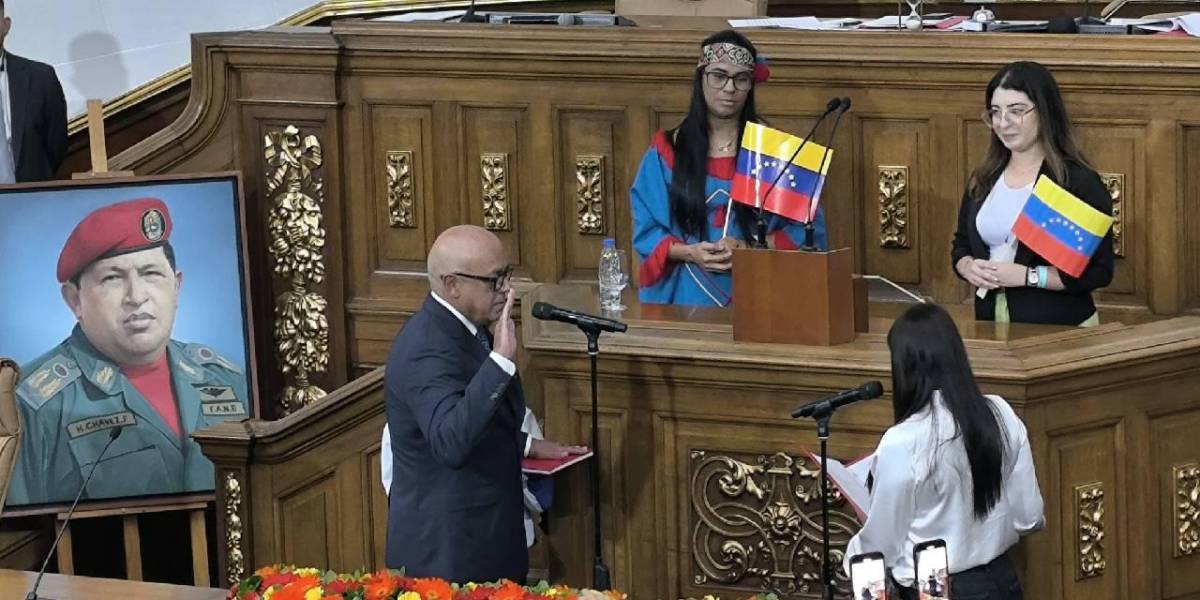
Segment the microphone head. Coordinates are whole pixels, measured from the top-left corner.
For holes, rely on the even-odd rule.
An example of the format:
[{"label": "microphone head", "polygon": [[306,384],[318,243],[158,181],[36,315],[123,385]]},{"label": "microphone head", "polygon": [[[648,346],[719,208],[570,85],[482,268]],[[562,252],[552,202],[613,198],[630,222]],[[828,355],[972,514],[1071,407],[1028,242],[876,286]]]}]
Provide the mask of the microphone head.
[{"label": "microphone head", "polygon": [[878,380],[868,382],[859,388],[863,399],[870,399],[880,397],[883,393],[883,389],[881,384]]},{"label": "microphone head", "polygon": [[550,318],[554,310],[553,306],[543,302],[535,302],[532,308],[532,314],[536,319],[545,320]]},{"label": "microphone head", "polygon": [[851,105],[851,99],[848,97],[844,97],[840,99],[840,107],[842,111],[846,111],[850,109]]},{"label": "microphone head", "polygon": [[829,100],[826,107],[826,113],[828,113],[838,109],[842,102],[842,99],[836,97]]}]

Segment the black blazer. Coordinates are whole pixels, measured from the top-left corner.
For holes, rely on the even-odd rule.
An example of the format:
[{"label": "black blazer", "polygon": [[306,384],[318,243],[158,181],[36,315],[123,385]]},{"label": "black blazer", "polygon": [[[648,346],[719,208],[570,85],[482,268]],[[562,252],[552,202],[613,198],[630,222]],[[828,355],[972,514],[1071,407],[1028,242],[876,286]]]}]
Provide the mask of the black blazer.
[{"label": "black blazer", "polygon": [[526,435],[519,430],[526,410],[520,379],[507,374],[455,316],[430,296],[396,336],[385,369],[385,402],[392,447],[393,472],[389,503],[386,563],[389,568],[405,568],[410,577],[440,577],[452,582],[485,582],[504,578],[524,582],[529,566],[525,535],[521,464]]},{"label": "black blazer", "polygon": [[41,181],[54,178],[65,157],[67,148],[67,128],[66,105],[63,90],[52,66],[6,52],[5,68],[8,72],[12,130],[12,148],[17,182]]},{"label": "black blazer", "polygon": [[[1111,229],[1101,242],[1081,276],[1076,278],[1060,271],[1060,276],[1065,287],[1062,291],[1025,287],[1005,288],[1011,322],[1071,325],[1078,325],[1096,313],[1091,291],[1107,286],[1112,279],[1115,268]],[[962,279],[954,265],[965,256],[985,259],[989,258],[989,249],[982,239],[976,226],[976,220],[981,203],[972,200],[964,192],[959,212],[957,229],[952,240],[951,267],[956,276]],[[1089,168],[1068,160],[1066,190],[1105,214],[1112,215],[1112,200],[1097,173]],[[992,290],[982,299],[975,295],[975,315],[977,320],[994,320],[996,291]],[[1033,267],[1050,265],[1047,261],[1019,241],[1014,263]],[[1040,174],[1055,179],[1044,163]],[[988,183],[989,189],[994,182]]]}]

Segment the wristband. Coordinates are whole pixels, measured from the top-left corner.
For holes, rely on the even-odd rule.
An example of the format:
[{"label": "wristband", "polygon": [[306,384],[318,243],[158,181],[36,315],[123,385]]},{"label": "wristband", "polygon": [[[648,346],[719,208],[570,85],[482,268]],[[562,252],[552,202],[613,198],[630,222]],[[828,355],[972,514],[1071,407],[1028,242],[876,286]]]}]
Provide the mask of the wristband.
[{"label": "wristband", "polygon": [[1045,289],[1047,285],[1048,267],[1044,266],[1037,267],[1038,273],[1038,288]]}]

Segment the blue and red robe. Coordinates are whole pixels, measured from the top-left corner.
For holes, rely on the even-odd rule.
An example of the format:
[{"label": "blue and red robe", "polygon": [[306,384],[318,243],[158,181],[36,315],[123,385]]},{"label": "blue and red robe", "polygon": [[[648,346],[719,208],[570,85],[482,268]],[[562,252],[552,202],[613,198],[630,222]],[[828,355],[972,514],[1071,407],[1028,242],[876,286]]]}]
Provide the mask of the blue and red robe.
[{"label": "blue and red robe", "polygon": [[[671,244],[693,244],[702,241],[699,236],[687,236],[672,218],[668,194],[674,162],[673,146],[666,131],[658,131],[643,158],[631,190],[633,225],[633,246],[641,261],[639,273],[639,298],[642,303],[649,303],[718,306],[728,306],[732,300],[732,275],[728,272],[710,272],[695,264],[672,261],[668,256]],[[708,199],[707,237],[703,241],[716,242],[722,237],[731,184],[736,168],[736,157],[708,158],[705,195]],[[773,215],[767,225],[771,244],[776,249],[798,249],[804,242],[804,227],[802,223]],[[822,209],[818,208],[814,224],[814,244],[823,251],[827,246],[825,222]],[[741,240],[741,232],[734,222],[729,224],[728,237]]]}]

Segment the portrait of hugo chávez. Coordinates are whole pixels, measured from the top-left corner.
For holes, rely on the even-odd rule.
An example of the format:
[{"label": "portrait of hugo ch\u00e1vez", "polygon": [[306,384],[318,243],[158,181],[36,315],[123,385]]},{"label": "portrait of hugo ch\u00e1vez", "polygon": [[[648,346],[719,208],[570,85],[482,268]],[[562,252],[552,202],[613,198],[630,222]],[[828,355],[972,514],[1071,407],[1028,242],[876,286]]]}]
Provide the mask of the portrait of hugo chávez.
[{"label": "portrait of hugo ch\u00e1vez", "polygon": [[[206,491],[214,489],[214,467],[189,434],[218,422],[248,418],[252,405],[242,356],[233,361],[207,345],[173,338],[185,278],[172,245],[173,221],[167,205],[158,198],[146,197],[103,205],[92,210],[74,227],[58,255],[56,274],[62,300],[76,322],[60,342],[21,367],[24,377],[15,392],[25,431],[7,505],[61,503],[73,500],[93,464],[96,470],[82,497],[87,500]],[[115,428],[124,428],[98,463],[97,459]],[[209,289],[208,294],[240,294],[236,284],[230,289]],[[193,257],[193,264],[203,264],[203,257]]]}]

